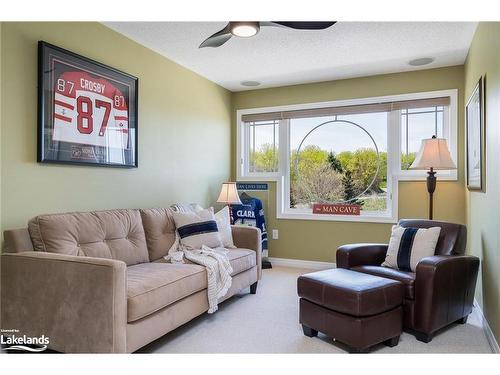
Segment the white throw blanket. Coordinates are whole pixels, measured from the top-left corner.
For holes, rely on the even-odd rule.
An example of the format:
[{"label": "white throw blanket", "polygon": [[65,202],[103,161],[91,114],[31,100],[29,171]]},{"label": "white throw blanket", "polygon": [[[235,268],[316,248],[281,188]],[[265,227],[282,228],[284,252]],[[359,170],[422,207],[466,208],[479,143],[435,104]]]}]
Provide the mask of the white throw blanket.
[{"label": "white throw blanket", "polygon": [[190,249],[186,248],[181,245],[177,233],[176,235],[176,241],[165,258],[172,263],[184,263],[184,258],[195,263],[206,267],[207,274],[208,288],[207,287],[209,307],[208,313],[213,313],[217,311],[218,307],[218,300],[226,294],[231,286],[232,282],[231,274],[233,270],[229,262],[227,255],[228,250],[221,248],[213,249],[203,245],[201,249]]}]

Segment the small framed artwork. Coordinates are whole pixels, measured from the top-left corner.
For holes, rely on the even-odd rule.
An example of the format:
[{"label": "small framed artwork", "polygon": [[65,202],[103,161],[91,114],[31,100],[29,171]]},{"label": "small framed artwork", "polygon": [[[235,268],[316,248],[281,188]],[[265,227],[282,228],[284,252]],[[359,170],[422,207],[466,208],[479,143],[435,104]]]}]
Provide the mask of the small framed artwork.
[{"label": "small framed artwork", "polygon": [[475,191],[485,191],[485,126],[485,79],[481,77],[474,89],[466,105],[466,136],[467,140],[466,149],[466,158],[467,184],[468,190]]},{"label": "small framed artwork", "polygon": [[47,43],[40,40],[38,49],[38,162],[133,168],[138,166],[137,142],[138,138],[138,78],[87,58]]}]

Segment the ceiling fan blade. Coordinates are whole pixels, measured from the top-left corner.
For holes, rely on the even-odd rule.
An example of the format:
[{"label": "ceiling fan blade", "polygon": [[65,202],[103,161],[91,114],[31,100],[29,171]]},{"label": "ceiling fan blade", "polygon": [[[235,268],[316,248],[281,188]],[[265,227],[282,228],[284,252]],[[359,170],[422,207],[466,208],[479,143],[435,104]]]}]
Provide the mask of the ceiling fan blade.
[{"label": "ceiling fan blade", "polygon": [[225,28],[221,30],[209,37],[200,44],[199,48],[210,47],[218,47],[222,45],[228,41],[232,36],[231,31],[230,33],[229,23]]},{"label": "ceiling fan blade", "polygon": [[[315,21],[303,22],[287,21],[283,22],[279,21],[272,21],[271,23],[279,25],[290,28],[302,30],[322,30],[328,28],[336,23],[336,21]],[[270,22],[263,22],[260,26],[271,26],[267,24]]]}]

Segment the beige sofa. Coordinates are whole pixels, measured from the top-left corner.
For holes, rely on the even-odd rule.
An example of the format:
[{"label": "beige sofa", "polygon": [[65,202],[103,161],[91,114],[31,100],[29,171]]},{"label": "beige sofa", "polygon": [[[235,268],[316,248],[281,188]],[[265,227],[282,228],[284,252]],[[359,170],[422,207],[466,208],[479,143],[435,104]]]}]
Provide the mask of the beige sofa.
[{"label": "beige sofa", "polygon": [[[175,228],[170,209],[159,209],[115,210],[81,213],[69,213],[38,216],[29,222],[28,228],[4,231],[4,251],[1,258],[1,329],[18,329],[20,334],[39,336],[43,334],[50,339],[49,348],[61,352],[131,353],[208,310],[206,268],[195,264],[167,264],[163,258],[175,240]],[[235,245],[239,248],[228,251],[233,271],[232,287],[220,302],[249,286],[254,294],[261,275],[260,230],[250,227],[232,227]]]}]

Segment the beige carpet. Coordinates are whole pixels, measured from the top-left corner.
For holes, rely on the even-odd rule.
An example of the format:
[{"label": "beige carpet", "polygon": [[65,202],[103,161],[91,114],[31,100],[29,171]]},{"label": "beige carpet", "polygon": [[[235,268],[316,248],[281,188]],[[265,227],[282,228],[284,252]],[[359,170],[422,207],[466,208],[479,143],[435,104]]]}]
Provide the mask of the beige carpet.
[{"label": "beige carpet", "polygon": [[[256,295],[250,295],[247,290],[220,305],[219,311],[212,315],[203,315],[141,349],[142,353],[345,353],[345,347],[322,334],[315,338],[309,338],[303,335],[298,319],[298,299],[296,293],[296,280],[299,275],[311,271],[292,268],[276,267],[271,270],[265,270]],[[412,335],[404,333],[398,346],[391,348],[381,345],[375,347],[372,353],[491,353],[490,347],[480,325],[479,318],[474,311],[465,325],[453,325],[437,335],[432,342],[427,344],[419,342]]]}]

